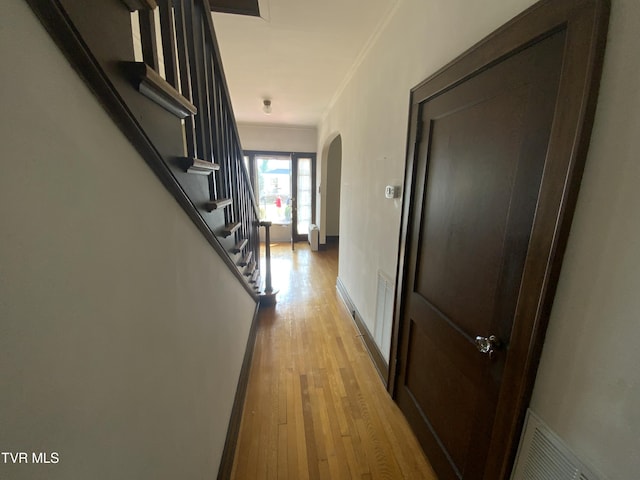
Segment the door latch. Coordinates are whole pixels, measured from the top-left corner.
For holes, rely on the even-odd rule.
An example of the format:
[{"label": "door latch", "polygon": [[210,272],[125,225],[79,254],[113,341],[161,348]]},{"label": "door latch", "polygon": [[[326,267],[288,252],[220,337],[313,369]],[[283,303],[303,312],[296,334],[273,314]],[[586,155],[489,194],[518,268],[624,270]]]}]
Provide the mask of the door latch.
[{"label": "door latch", "polygon": [[494,357],[495,351],[501,347],[501,343],[497,336],[492,335],[488,337],[480,336],[476,336],[475,343],[477,348],[479,352],[489,355],[490,359]]}]

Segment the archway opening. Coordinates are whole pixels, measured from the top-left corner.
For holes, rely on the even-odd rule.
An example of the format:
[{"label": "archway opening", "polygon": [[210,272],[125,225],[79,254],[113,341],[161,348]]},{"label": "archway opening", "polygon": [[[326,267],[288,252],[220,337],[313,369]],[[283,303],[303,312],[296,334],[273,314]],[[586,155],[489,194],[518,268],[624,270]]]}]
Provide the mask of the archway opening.
[{"label": "archway opening", "polygon": [[329,146],[327,156],[326,198],[326,226],[325,231],[327,243],[339,241],[340,227],[340,199],[341,181],[342,159],[342,140],[340,134],[332,140]]}]

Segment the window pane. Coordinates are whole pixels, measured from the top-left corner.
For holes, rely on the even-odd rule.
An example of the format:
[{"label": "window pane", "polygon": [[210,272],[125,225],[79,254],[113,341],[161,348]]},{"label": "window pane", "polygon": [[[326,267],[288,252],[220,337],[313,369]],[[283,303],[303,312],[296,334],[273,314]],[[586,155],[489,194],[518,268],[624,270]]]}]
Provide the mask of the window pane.
[{"label": "window pane", "polygon": [[297,200],[297,208],[298,217],[297,230],[298,234],[307,234],[312,217],[312,194],[311,159],[307,158],[298,158],[298,176],[297,181],[298,185]]},{"label": "window pane", "polygon": [[256,159],[256,163],[258,182],[258,198],[260,214],[260,219],[280,224],[286,224],[291,222],[291,160],[287,157],[258,157]]}]

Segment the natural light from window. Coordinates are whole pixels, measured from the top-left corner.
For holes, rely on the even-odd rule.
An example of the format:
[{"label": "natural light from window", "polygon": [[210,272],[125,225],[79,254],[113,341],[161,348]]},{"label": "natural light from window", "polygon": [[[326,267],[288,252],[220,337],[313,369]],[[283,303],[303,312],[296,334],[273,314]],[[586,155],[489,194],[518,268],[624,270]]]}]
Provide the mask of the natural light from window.
[{"label": "natural light from window", "polygon": [[260,217],[261,220],[270,221],[277,224],[291,224],[292,212],[291,183],[291,159],[288,157],[256,157],[256,172],[258,183],[258,198]]}]

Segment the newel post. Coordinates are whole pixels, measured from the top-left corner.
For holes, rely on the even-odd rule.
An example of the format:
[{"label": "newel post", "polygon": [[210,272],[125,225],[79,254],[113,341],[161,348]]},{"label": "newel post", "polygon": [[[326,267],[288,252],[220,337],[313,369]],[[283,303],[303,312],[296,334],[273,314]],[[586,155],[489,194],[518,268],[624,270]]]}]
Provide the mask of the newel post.
[{"label": "newel post", "polygon": [[270,242],[270,228],[272,223],[268,221],[261,221],[258,225],[265,227],[265,264],[266,268],[265,277],[265,290],[260,296],[260,306],[270,306],[275,305],[277,290],[274,291],[272,286],[271,265]]}]

